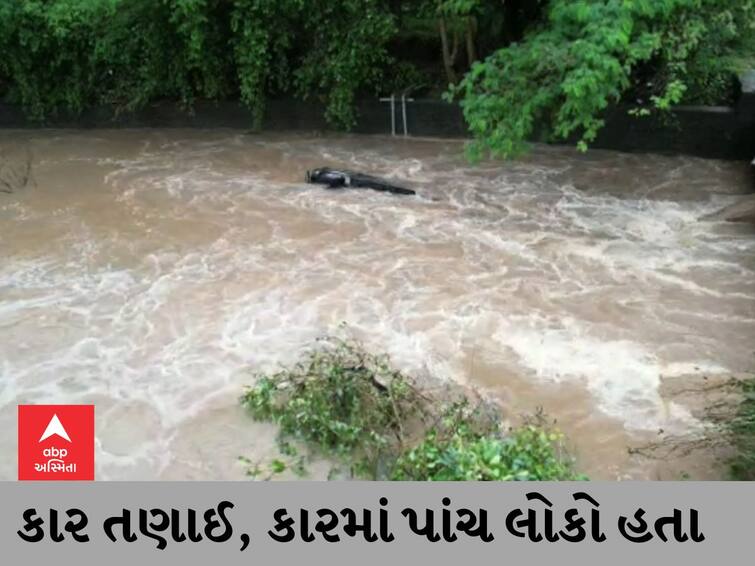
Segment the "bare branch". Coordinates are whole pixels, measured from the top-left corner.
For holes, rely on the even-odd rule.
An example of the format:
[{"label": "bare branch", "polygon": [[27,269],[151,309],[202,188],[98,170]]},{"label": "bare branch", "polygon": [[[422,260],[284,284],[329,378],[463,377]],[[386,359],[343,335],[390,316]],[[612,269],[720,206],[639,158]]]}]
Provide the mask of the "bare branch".
[{"label": "bare branch", "polygon": [[20,148],[0,149],[0,193],[12,194],[16,191],[27,187],[33,182],[32,173],[32,166],[33,158],[32,153],[29,147]]}]

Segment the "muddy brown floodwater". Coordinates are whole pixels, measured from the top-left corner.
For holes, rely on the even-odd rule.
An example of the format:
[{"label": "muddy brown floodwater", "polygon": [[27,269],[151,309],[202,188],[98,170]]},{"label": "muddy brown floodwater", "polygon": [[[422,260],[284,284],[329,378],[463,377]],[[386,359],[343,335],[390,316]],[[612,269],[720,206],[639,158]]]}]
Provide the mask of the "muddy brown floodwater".
[{"label": "muddy brown floodwater", "polygon": [[[684,405],[663,398],[661,380],[748,371],[755,366],[755,235],[753,228],[700,219],[730,204],[751,185],[745,165],[695,159],[538,147],[521,162],[471,165],[463,159],[461,142],[357,136],[253,135],[239,131],[163,130],[73,131],[0,131],[0,148],[31,150],[33,182],[0,200],[0,454],[16,454],[16,405],[20,403],[96,403],[98,479],[242,479],[238,455],[264,459],[275,454],[274,428],[250,421],[236,402],[252,371],[265,371],[296,361],[312,340],[346,322],[369,349],[390,354],[397,367],[477,386],[499,400],[509,419],[542,406],[566,432],[582,469],[594,478],[671,478],[682,469],[694,477],[716,477],[705,457],[680,463],[639,460],[628,455],[627,446],[664,434],[690,432],[701,426]],[[368,191],[331,191],[301,183],[305,169],[320,165],[344,166],[408,181],[420,195],[410,199]],[[0,479],[15,478],[16,459],[0,460]],[[313,464],[312,477],[325,477],[327,463]]]}]

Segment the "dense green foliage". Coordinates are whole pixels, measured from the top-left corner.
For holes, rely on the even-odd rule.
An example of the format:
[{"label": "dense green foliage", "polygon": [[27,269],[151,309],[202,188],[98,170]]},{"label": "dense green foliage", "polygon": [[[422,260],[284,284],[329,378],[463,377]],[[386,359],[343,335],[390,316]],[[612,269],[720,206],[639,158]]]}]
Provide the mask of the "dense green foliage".
[{"label": "dense green foliage", "polygon": [[326,107],[326,115],[335,125],[348,126],[354,122],[354,101],[357,91],[376,85],[387,57],[385,44],[395,31],[392,16],[375,0],[0,0],[0,90],[5,82],[11,99],[21,102],[34,117],[42,118],[62,110],[77,112],[98,103],[113,103],[127,111],[158,99],[179,99],[189,104],[197,98],[218,99],[238,96],[250,106],[259,122],[267,95],[295,90],[301,97],[320,96]]},{"label": "dense green foliage", "polygon": [[359,474],[375,475],[382,459],[389,457],[404,422],[411,421],[422,405],[410,383],[400,374],[390,369],[385,359],[369,355],[352,343],[337,341],[327,341],[323,348],[312,352],[308,358],[294,367],[270,376],[259,376],[255,386],[248,389],[243,398],[243,403],[256,419],[273,421],[280,426],[282,435],[311,443],[328,454],[340,459],[348,459],[354,454],[359,453],[354,459]]},{"label": "dense green foliage", "polygon": [[490,426],[481,428],[478,416],[455,410],[444,418],[442,425],[432,428],[418,445],[401,454],[396,463],[391,479],[415,481],[490,481],[571,480],[583,478],[575,474],[572,460],[563,453],[562,435],[540,424],[526,424],[505,434],[500,433],[500,424],[493,421]]},{"label": "dense green foliage", "polygon": [[631,103],[638,118],[683,102],[713,104],[731,102],[737,68],[754,63],[755,0],[445,0],[0,0],[0,97],[21,104],[39,120],[62,111],[75,113],[103,103],[128,111],[162,99],[181,100],[189,109],[196,100],[240,99],[249,106],[259,126],[268,98],[294,95],[320,103],[331,125],[348,128],[356,122],[356,98],[401,91],[433,97],[451,88],[459,98],[476,141],[471,154],[515,155],[531,137],[574,138],[586,147],[602,126],[604,110],[616,102]]},{"label": "dense green foliage", "polygon": [[641,92],[635,113],[642,116],[654,109],[665,110],[683,100],[710,102],[723,94],[737,58],[751,49],[755,11],[753,0],[550,0],[547,21],[537,27],[520,42],[500,49],[484,61],[476,63],[456,91],[461,97],[465,115],[477,142],[471,146],[473,156],[479,157],[487,152],[500,156],[511,156],[522,150],[524,142],[542,125],[549,136],[565,139],[575,135],[584,149],[595,138],[603,123],[602,114],[610,104],[620,102],[626,93]]},{"label": "dense green foliage", "polygon": [[[386,358],[369,355],[359,345],[349,341],[327,340],[298,365],[273,375],[259,376],[255,385],[247,390],[241,401],[256,419],[273,421],[280,426],[282,444],[287,455],[292,454],[290,440],[300,440],[348,465],[353,475],[377,479],[412,480],[558,480],[577,478],[572,468],[573,460],[563,452],[561,436],[539,421],[508,432],[503,431],[498,412],[483,404],[472,408],[465,399],[445,401],[422,391],[412,379],[392,369]],[[261,473],[261,467],[257,464],[251,466],[253,477]],[[284,469],[284,464],[276,459],[273,471]]]},{"label": "dense green foliage", "polygon": [[165,0],[149,1],[101,0],[68,0],[62,1],[28,0],[19,1],[1,0],[0,6],[0,73],[10,84],[10,96],[23,104],[37,119],[64,110],[76,112],[98,103],[115,103],[119,108],[130,109],[160,98],[179,98],[188,102],[197,96],[218,97],[228,92],[224,72],[228,69],[222,44],[224,35],[216,18],[198,15],[196,5],[202,5],[209,15],[224,10],[222,0]]},{"label": "dense green foliage", "polygon": [[374,87],[380,78],[387,55],[385,45],[395,31],[393,19],[378,0],[235,0],[231,21],[232,39],[242,99],[254,109],[259,120],[264,109],[264,101],[269,92],[283,92],[293,87],[301,97],[320,96],[326,104],[326,115],[332,123],[348,127],[354,123],[354,104],[356,92],[363,87]]}]

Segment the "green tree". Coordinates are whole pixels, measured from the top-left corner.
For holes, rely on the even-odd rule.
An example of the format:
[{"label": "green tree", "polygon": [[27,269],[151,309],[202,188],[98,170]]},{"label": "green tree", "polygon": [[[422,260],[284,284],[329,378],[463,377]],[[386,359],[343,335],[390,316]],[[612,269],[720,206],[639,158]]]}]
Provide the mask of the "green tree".
[{"label": "green tree", "polygon": [[732,76],[734,56],[750,44],[753,33],[753,0],[551,0],[545,21],[521,41],[498,50],[485,60],[474,65],[454,93],[458,95],[475,141],[470,146],[471,157],[478,158],[488,153],[495,156],[510,157],[523,151],[527,139],[544,134],[548,139],[577,137],[579,147],[585,149],[604,125],[602,112],[642,84],[647,96],[639,100],[635,114],[646,114],[654,110],[667,110],[683,100],[689,90],[705,91],[706,77]]},{"label": "green tree", "polygon": [[[268,97],[294,95],[319,101],[330,123],[347,129],[356,122],[356,99],[386,89],[428,88],[432,92],[454,83],[475,140],[471,153],[510,156],[522,150],[525,140],[542,133],[552,138],[578,137],[583,148],[594,139],[602,125],[602,113],[611,103],[632,100],[635,115],[667,110],[679,102],[715,104],[729,100],[733,91],[733,69],[753,59],[753,0],[420,0],[0,0],[0,96],[23,105],[31,116],[41,119],[61,111],[76,113],[98,104],[114,105],[118,110],[132,110],[158,99],[181,100],[188,108],[196,99],[242,99],[260,125]],[[420,56],[400,47],[407,40],[428,48]]]}]

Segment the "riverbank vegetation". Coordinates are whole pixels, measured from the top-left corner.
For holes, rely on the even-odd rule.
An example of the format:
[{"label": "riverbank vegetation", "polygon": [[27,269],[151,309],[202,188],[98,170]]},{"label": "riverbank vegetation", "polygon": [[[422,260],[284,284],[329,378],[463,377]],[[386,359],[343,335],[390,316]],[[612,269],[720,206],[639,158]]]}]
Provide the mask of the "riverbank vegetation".
[{"label": "riverbank vegetation", "polygon": [[515,156],[530,137],[572,138],[585,147],[603,126],[603,114],[612,104],[627,104],[638,118],[653,112],[664,112],[679,103],[726,104],[736,96],[736,72],[753,63],[755,24],[754,0],[0,0],[0,98],[23,105],[31,116],[41,120],[61,112],[75,113],[103,104],[128,112],[160,99],[181,100],[189,109],[195,100],[242,100],[261,124],[267,99],[294,96],[318,101],[331,124],[344,129],[355,125],[357,99],[396,92],[428,97],[446,95],[460,102],[477,143],[471,145],[473,155]]},{"label": "riverbank vegetation", "polygon": [[725,429],[728,434],[730,444],[733,448],[733,454],[729,461],[730,472],[732,479],[743,481],[755,481],[755,378],[738,383],[741,393],[741,397],[733,418],[726,422]]},{"label": "riverbank vegetation", "polygon": [[[292,465],[302,471],[303,463],[292,443],[303,442],[306,447],[341,464],[346,476],[373,479],[430,481],[481,480],[564,480],[581,479],[574,469],[574,460],[565,450],[563,437],[541,416],[530,419],[521,426],[508,429],[503,425],[498,407],[469,393],[418,381],[393,369],[386,358],[369,354],[355,341],[330,338],[323,341],[299,364],[275,374],[258,376],[255,384],[246,391],[241,401],[255,419],[274,422],[280,427],[280,446],[284,457],[297,457]],[[288,466],[284,460],[275,460],[269,467],[273,474],[281,472]],[[250,469],[253,476],[259,476],[261,468],[257,462]]]},{"label": "riverbank vegetation", "polygon": [[[710,465],[708,472],[714,472],[717,479],[745,481],[755,481],[755,374],[746,373],[733,375],[701,376],[681,376],[667,379],[660,389],[665,401],[685,407],[700,425],[684,433],[659,434],[659,438],[648,443],[629,447],[629,453],[634,457],[655,461],[679,462],[685,461],[693,464],[699,454]],[[686,470],[681,470],[680,478],[688,479],[692,477]]]}]

